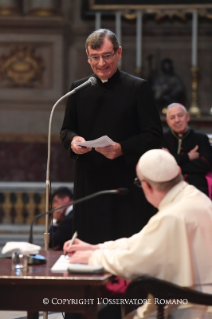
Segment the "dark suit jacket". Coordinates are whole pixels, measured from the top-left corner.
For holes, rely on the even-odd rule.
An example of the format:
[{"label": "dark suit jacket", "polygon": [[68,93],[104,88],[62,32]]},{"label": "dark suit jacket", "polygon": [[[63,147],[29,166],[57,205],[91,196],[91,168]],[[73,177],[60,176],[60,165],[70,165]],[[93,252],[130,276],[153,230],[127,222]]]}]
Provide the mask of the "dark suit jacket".
[{"label": "dark suit jacket", "polygon": [[73,209],[68,215],[64,217],[63,221],[57,226],[50,226],[49,233],[50,233],[50,237],[49,248],[53,248],[56,250],[63,250],[63,246],[66,241],[70,239],[71,239],[73,231]]},{"label": "dark suit jacket", "polygon": [[[182,140],[181,148],[179,154],[177,154],[178,144],[178,138],[169,130],[164,134],[164,138],[163,147],[167,148],[170,152],[175,158],[178,164],[181,168],[184,176],[185,181],[195,186],[207,195],[208,195],[208,189],[207,182],[205,176],[207,172],[211,171],[212,157],[212,148],[210,145],[207,135],[197,132],[191,129],[188,135],[185,134],[185,136]],[[190,161],[188,154],[197,144],[199,147],[198,151],[201,156],[197,159]]]}]

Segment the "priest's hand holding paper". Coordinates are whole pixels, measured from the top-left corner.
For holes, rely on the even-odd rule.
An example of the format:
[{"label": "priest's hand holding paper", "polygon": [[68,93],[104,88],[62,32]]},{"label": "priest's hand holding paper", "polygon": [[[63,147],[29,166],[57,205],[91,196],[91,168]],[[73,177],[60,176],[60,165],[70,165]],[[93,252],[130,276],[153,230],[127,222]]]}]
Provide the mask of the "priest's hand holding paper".
[{"label": "priest's hand holding paper", "polygon": [[124,154],[123,153],[123,152],[120,144],[115,142],[112,140],[106,135],[105,135],[93,140],[85,141],[84,137],[76,136],[74,137],[71,143],[71,147],[73,151],[77,154],[83,154],[88,152],[93,148],[98,152],[109,159],[114,159]]},{"label": "priest's hand holding paper", "polygon": [[93,149],[90,147],[83,147],[74,143],[75,142],[85,142],[85,139],[83,137],[79,136],[75,136],[72,140],[71,144],[71,148],[74,153],[77,154],[81,155],[91,151]]},{"label": "priest's hand holding paper", "polygon": [[104,147],[99,147],[95,148],[95,150],[103,155],[109,159],[114,159],[124,154],[123,153],[123,152],[120,144],[115,142],[112,145]]}]

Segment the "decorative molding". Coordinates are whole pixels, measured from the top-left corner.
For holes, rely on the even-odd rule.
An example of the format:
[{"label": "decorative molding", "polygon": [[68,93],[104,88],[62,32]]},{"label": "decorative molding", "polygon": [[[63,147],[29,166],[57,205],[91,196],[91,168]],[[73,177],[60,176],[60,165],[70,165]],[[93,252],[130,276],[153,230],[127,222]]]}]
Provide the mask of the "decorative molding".
[{"label": "decorative molding", "polygon": [[203,9],[198,11],[199,16],[209,19],[212,19],[212,10]]},{"label": "decorative molding", "polygon": [[0,16],[16,16],[21,14],[21,12],[17,9],[13,7],[9,6],[0,6]]},{"label": "decorative molding", "polygon": [[176,17],[182,20],[186,20],[186,15],[187,11],[179,9],[173,10],[169,9],[165,10],[167,9],[163,10],[157,10],[155,18],[156,21],[162,20],[160,19],[167,17],[171,19],[174,19],[172,18]]},{"label": "decorative molding", "polygon": [[43,81],[43,72],[45,68],[44,62],[42,57],[35,54],[36,48],[34,45],[30,45],[24,44],[26,45],[14,45],[10,50],[9,54],[1,54],[0,59],[0,81],[1,87],[32,87],[30,88],[37,87],[42,87]]},{"label": "decorative molding", "polygon": [[166,2],[168,1],[148,0],[144,1],[138,0],[127,0],[123,1],[117,0],[89,0],[89,5],[91,10],[124,10],[128,9],[133,10],[149,10],[166,9],[195,9],[208,8],[212,8],[212,5],[211,0],[202,0],[198,2],[200,3],[196,3],[196,1],[188,0],[173,0],[168,3]]},{"label": "decorative molding", "polygon": [[42,8],[37,8],[29,11],[28,15],[31,16],[44,17],[44,18],[48,17],[57,16],[62,16],[61,14],[56,11],[56,10],[51,8],[47,8],[41,7]]},{"label": "decorative molding", "polygon": [[[64,43],[63,34],[55,32],[55,29],[50,32],[43,25],[42,35],[41,30],[38,32],[35,26],[33,35],[25,26],[26,31],[23,33],[18,30],[13,29],[5,35],[2,31],[0,34],[0,101],[1,106],[5,106],[5,102],[17,104],[23,102],[24,104],[31,103],[32,106],[39,102],[46,106],[55,101],[64,94],[63,80],[62,79],[64,70],[63,67],[63,53]],[[10,72],[11,68],[13,72],[12,78]],[[19,49],[21,45],[23,49]]]},{"label": "decorative molding", "polygon": [[128,20],[136,20],[136,10],[142,11],[145,15],[155,15],[155,20],[157,21],[165,17],[172,19],[176,17],[182,20],[186,20],[186,15],[191,14],[194,10],[198,10],[198,14],[205,18],[212,19],[212,4],[211,0],[202,1],[196,2],[191,0],[183,1],[173,0],[169,3],[162,1],[158,2],[157,0],[146,1],[136,0],[131,1],[131,0],[120,1],[118,0],[114,1],[112,0],[108,1],[104,0],[83,0],[86,2],[86,6],[82,9],[84,17],[94,15],[97,10],[104,16],[105,15],[110,16],[114,15],[114,11],[121,11],[121,16]]},{"label": "decorative molding", "polygon": [[[155,10],[149,10],[145,11],[145,14],[154,14],[155,16],[155,20],[158,21],[166,17],[167,17],[170,19],[172,19],[176,17],[184,21],[186,20],[186,15],[187,13],[191,13],[192,10],[184,9],[185,10],[179,9],[159,9]],[[126,11],[122,11],[122,16],[128,20],[132,20],[136,19],[136,11],[134,10],[124,10]]]}]

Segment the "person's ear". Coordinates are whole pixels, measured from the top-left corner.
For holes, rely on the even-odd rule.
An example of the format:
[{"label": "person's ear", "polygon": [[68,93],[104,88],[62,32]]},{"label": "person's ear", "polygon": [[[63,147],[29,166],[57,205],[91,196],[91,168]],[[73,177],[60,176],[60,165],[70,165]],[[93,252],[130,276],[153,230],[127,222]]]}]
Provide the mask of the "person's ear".
[{"label": "person's ear", "polygon": [[144,190],[145,191],[149,193],[152,193],[153,189],[149,183],[144,180],[142,183],[142,187]]},{"label": "person's ear", "polygon": [[187,122],[191,121],[190,120],[190,116],[189,112],[187,113],[186,114]]}]

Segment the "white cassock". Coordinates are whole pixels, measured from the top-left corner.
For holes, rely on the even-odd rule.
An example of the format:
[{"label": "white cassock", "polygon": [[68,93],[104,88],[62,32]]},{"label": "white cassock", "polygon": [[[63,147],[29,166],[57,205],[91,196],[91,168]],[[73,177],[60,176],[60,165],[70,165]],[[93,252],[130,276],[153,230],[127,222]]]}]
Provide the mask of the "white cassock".
[{"label": "white cassock", "polygon": [[[105,270],[113,274],[124,278],[131,281],[139,276],[146,274],[185,287],[190,287],[205,292],[212,293],[212,202],[208,197],[194,187],[184,182],[180,182],[169,191],[160,203],[157,214],[152,217],[144,228],[138,233],[129,238],[122,238],[115,241],[111,241],[100,244],[100,249],[95,251],[89,259],[89,265],[103,265]],[[147,305],[139,307],[135,318],[155,318],[155,305]],[[197,316],[192,313],[191,318],[204,318],[197,314],[198,310],[205,312],[206,307],[194,306],[190,309],[187,304],[187,313],[184,318],[188,319],[189,315],[188,311],[196,311]],[[170,318],[183,318],[184,306],[181,310],[179,306],[178,309],[173,310]]]}]

